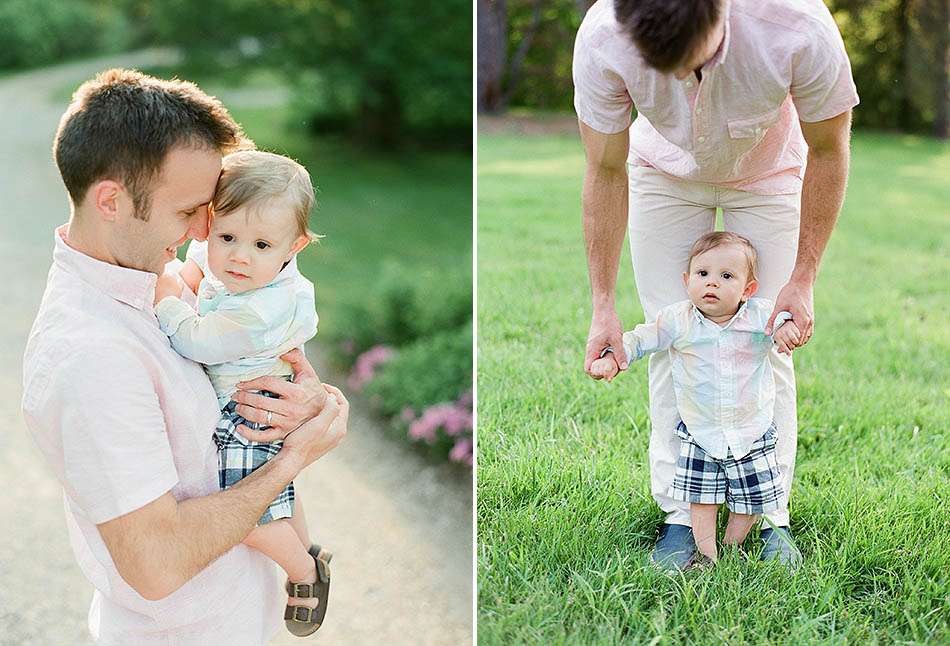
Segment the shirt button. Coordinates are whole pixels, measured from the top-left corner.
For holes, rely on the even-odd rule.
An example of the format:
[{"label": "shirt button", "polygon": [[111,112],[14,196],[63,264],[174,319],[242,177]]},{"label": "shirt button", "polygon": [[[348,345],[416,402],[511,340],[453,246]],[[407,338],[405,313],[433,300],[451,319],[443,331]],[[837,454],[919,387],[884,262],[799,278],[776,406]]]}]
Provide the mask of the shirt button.
[{"label": "shirt button", "polygon": [[695,110],[696,115],[697,114],[701,114],[702,113],[702,109],[701,107],[697,107]]},{"label": "shirt button", "polygon": [[757,127],[755,130],[755,134],[757,135],[761,134],[762,130],[760,127]]},{"label": "shirt button", "polygon": [[687,80],[685,84],[687,88],[691,88],[693,84],[694,83],[690,80]]},{"label": "shirt button", "polygon": [[699,138],[698,136],[698,142],[700,143],[704,143],[706,138],[704,136],[700,136]]}]

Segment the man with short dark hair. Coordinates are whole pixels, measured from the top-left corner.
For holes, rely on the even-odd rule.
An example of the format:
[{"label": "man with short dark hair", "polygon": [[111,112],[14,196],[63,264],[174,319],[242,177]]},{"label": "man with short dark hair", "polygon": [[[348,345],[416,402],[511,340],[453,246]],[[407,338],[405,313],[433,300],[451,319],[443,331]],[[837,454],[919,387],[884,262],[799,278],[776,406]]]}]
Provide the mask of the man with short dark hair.
[{"label": "man with short dark hair", "polygon": [[[23,416],[39,448],[63,487],[71,544],[82,571],[95,588],[89,615],[89,629],[98,644],[264,644],[280,628],[285,601],[275,565],[264,555],[241,544],[271,501],[302,469],[332,449],[346,433],[348,406],[344,399],[329,395],[299,349],[283,356],[294,368],[294,382],[266,388],[280,395],[268,408],[246,393],[236,395],[237,411],[252,422],[265,420],[286,438],[280,454],[235,486],[219,492],[217,452],[212,438],[220,413],[213,388],[200,365],[178,356],[159,327],[153,308],[156,280],[184,242],[207,239],[209,206],[226,152],[252,145],[221,104],[189,82],[160,80],[129,70],[109,70],[79,87],[61,121],[53,152],[71,200],[70,221],[55,231],[52,269],[24,356]],[[263,387],[253,379],[247,389]]]},{"label": "man with short dark hair", "polygon": [[[715,228],[716,208],[722,209],[725,228],[751,240],[760,257],[760,296],[776,302],[766,333],[780,310],[790,310],[806,344],[813,332],[813,287],[821,258],[843,201],[849,162],[850,112],[858,101],[843,43],[832,16],[820,0],[600,0],[590,8],[577,34],[573,66],[576,110],[587,161],[582,202],[593,310],[584,368],[609,349],[622,347],[622,329],[615,307],[615,284],[624,232],[627,226],[638,294],[648,322],[662,307],[687,298],[681,278],[692,242]],[[663,568],[680,569],[690,566],[696,552],[687,506],[669,497],[678,452],[677,417],[668,353],[656,353],[649,361],[651,435],[650,442],[651,492],[667,516],[651,558]],[[778,429],[778,460],[785,492],[791,489],[797,432],[795,380],[791,358],[776,352],[771,357],[776,383],[775,423]],[[767,515],[763,535],[762,559],[777,559],[795,568],[802,558],[790,538],[787,493],[779,510]],[[619,370],[627,369],[625,358],[614,354]],[[632,108],[638,115],[631,125]]]}]

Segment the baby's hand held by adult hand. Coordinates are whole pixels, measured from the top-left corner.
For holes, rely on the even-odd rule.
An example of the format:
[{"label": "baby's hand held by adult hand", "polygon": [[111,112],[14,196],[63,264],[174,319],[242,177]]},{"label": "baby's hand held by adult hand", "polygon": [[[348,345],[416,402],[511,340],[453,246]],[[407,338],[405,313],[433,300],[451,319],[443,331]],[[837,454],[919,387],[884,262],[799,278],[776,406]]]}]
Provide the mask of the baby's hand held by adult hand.
[{"label": "baby's hand held by adult hand", "polygon": [[619,370],[611,352],[604,357],[596,360],[592,363],[589,372],[590,376],[596,380],[605,380],[609,382],[619,374]]}]

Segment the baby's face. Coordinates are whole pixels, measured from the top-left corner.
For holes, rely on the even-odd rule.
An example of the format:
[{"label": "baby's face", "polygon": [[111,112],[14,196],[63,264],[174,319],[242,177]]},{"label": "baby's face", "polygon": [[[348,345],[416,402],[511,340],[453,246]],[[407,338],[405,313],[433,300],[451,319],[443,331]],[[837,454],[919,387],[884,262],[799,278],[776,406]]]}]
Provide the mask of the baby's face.
[{"label": "baby's face", "polygon": [[297,235],[297,226],[292,211],[282,204],[260,206],[251,210],[241,208],[222,216],[213,216],[208,241],[208,265],[212,273],[232,293],[239,293],[265,286],[275,278],[282,268],[308,241],[306,237]]},{"label": "baby's face", "polygon": [[738,309],[740,301],[748,299],[754,293],[757,286],[754,281],[750,283],[748,279],[748,265],[746,257],[742,249],[735,245],[723,245],[706,251],[694,257],[687,273],[684,273],[684,280],[690,300],[703,314],[710,318],[716,318],[734,315]]}]

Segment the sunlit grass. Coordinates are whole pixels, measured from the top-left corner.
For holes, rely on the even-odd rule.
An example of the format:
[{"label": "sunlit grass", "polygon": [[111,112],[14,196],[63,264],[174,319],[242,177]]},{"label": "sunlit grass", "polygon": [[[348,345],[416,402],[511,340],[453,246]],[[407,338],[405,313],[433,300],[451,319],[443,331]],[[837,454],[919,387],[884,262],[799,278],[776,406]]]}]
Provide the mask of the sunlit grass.
[{"label": "sunlit grass", "polygon": [[[732,554],[715,571],[670,578],[653,570],[647,561],[662,515],[649,496],[648,448],[649,426],[646,364],[640,363],[611,385],[592,382],[581,371],[590,307],[580,216],[583,155],[576,137],[479,136],[478,251],[478,352],[479,432],[478,485],[479,639],[480,643],[731,643],[946,643],[950,638],[947,595],[950,566],[950,323],[950,298],[945,279],[950,269],[950,146],[922,138],[859,133],[855,136],[848,200],[824,259],[815,294],[817,333],[807,348],[796,353],[800,429],[791,525],[806,559],[801,572],[791,581],[779,570]],[[620,316],[628,328],[643,320],[625,248],[618,285]]]}]

